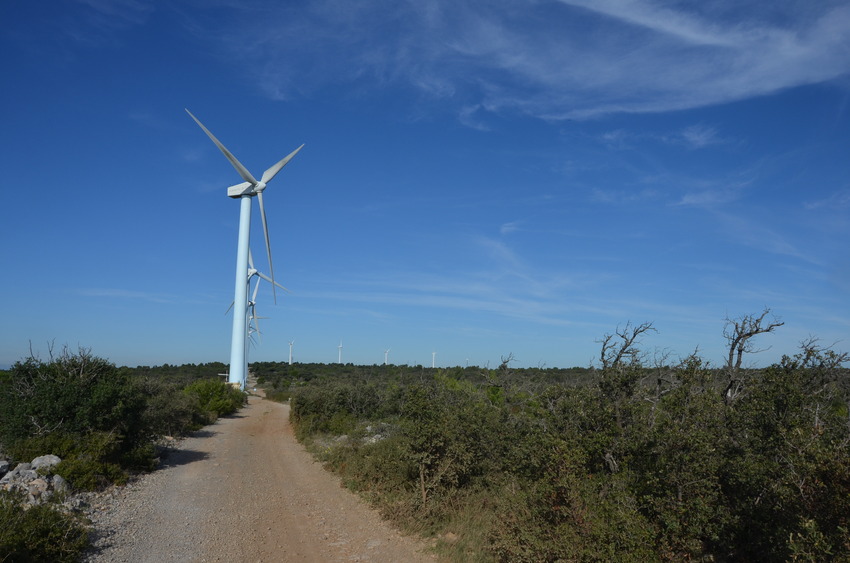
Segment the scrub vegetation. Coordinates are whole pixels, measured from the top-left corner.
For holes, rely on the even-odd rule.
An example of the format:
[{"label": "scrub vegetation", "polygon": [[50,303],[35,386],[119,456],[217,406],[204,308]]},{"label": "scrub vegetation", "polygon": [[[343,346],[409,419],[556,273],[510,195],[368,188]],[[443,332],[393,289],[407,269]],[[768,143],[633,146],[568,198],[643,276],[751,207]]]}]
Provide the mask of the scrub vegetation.
[{"label": "scrub vegetation", "polygon": [[435,538],[438,551],[456,561],[850,561],[850,440],[848,356],[810,339],[768,368],[743,369],[742,359],[756,351],[757,339],[783,325],[769,320],[767,312],[727,321],[724,333],[730,350],[727,365],[712,368],[696,353],[677,361],[645,351],[641,342],[655,330],[651,324],[629,325],[601,338],[598,365],[588,369],[512,369],[509,355],[497,369],[428,369],[420,367],[258,364],[254,368],[270,391],[291,391],[291,419],[301,440],[345,481],[403,528]]},{"label": "scrub vegetation", "polygon": [[[724,366],[711,366],[696,353],[677,360],[644,347],[656,328],[650,323],[622,327],[601,337],[596,365],[566,369],[514,368],[510,354],[495,368],[428,369],[421,366],[255,363],[251,369],[270,399],[291,400],[291,416],[298,438],[349,486],[405,530],[433,538],[441,556],[459,561],[850,561],[850,376],[847,355],[810,338],[773,365],[757,369],[743,367],[781,324],[765,312],[727,320],[723,333],[729,349]],[[97,489],[155,467],[162,437],[183,435],[238,409],[246,397],[220,380],[223,364],[119,368],[86,350],[65,350],[44,360],[30,356],[0,375],[0,450],[14,463],[51,452],[64,460],[51,469],[77,489]],[[0,561],[77,561],[88,543],[86,521],[57,502],[27,507],[22,496],[7,490],[0,493]]]},{"label": "scrub vegetation", "polygon": [[[222,364],[152,368],[119,368],[85,349],[73,352],[66,348],[44,361],[31,355],[0,375],[0,450],[12,463],[27,462],[40,455],[54,454],[63,460],[50,471],[61,476],[76,490],[96,490],[114,483],[123,484],[131,472],[152,470],[157,463],[158,447],[164,436],[178,437],[215,421],[218,416],[232,413],[244,403],[245,394],[225,384],[216,374],[224,368]],[[11,492],[0,491],[0,561],[75,561],[88,544],[86,526],[79,516],[62,509],[58,502],[27,507],[21,497]]]}]

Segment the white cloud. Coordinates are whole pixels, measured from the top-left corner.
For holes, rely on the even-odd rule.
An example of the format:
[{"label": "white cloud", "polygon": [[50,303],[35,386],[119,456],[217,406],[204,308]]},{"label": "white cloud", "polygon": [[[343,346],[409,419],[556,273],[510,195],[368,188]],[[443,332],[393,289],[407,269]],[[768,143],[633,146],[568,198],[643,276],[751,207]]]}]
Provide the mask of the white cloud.
[{"label": "white cloud", "polygon": [[518,221],[509,222],[505,223],[500,226],[500,234],[505,235],[518,231],[520,223]]},{"label": "white cloud", "polygon": [[820,262],[810,254],[802,251],[782,234],[774,229],[759,223],[754,217],[744,217],[726,213],[716,213],[723,235],[731,241],[767,253],[793,257],[815,265]]},{"label": "white cloud", "polygon": [[702,148],[711,145],[724,142],[719,138],[715,128],[702,125],[694,125],[686,128],[681,132],[681,136],[687,145],[693,148]]},{"label": "white cloud", "polygon": [[620,149],[633,149],[637,143],[643,141],[652,141],[667,144],[683,146],[693,149],[700,149],[709,146],[729,142],[718,135],[716,128],[702,124],[695,124],[674,132],[660,133],[655,133],[643,131],[639,132],[628,131],[623,129],[612,130],[599,135],[598,139],[609,148]]},{"label": "white cloud", "polygon": [[84,296],[98,298],[112,298],[136,300],[142,300],[157,303],[175,303],[175,298],[171,296],[141,291],[112,288],[88,288],[78,290],[77,293]]},{"label": "white cloud", "polygon": [[818,200],[807,202],[804,205],[805,209],[810,210],[814,210],[823,208],[832,209],[850,207],[850,189],[843,189],[830,194],[828,197]]},{"label": "white cloud", "polygon": [[[250,61],[262,89],[277,99],[343,83],[359,93],[389,85],[405,85],[427,96],[452,101],[463,119],[472,116],[471,108],[518,111],[549,119],[581,119],[612,112],[657,112],[718,104],[774,92],[786,88],[830,80],[847,74],[850,67],[850,5],[822,3],[801,5],[794,2],[711,2],[688,6],[665,7],[653,1],[567,0],[519,5],[507,2],[483,5],[460,1],[342,3],[330,0],[292,7],[270,4],[263,10],[246,10],[211,38],[224,41],[236,58]],[[690,141],[709,141],[710,128],[688,132]],[[479,127],[483,121],[476,119],[468,123]]]}]

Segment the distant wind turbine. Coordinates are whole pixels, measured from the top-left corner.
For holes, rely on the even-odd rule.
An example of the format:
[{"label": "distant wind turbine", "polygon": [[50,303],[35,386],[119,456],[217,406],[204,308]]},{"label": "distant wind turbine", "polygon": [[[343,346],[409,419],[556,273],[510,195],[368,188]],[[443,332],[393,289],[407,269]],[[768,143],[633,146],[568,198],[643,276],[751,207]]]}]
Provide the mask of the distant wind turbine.
[{"label": "distant wind turbine", "polygon": [[[258,323],[258,319],[265,319],[268,317],[261,317],[256,315],[256,300],[261,278],[258,278],[254,288],[252,297],[248,304],[249,309],[248,318],[248,326],[249,334],[252,330],[256,332],[261,340],[262,336]],[[253,329],[251,325],[253,322]]]},{"label": "distant wind turbine", "polygon": [[385,356],[384,361],[384,365],[388,365],[388,355],[391,350],[392,349],[386,349],[384,353]]},{"label": "distant wind turbine", "polygon": [[292,341],[289,341],[289,365],[292,365],[293,361],[293,350],[294,340],[290,340]]},{"label": "distant wind turbine", "polygon": [[[289,293],[288,289],[268,276],[257,270],[254,265],[251,251],[249,248],[248,255],[248,265],[249,265],[246,278],[246,295],[250,288],[250,284],[253,277],[257,277],[265,280],[280,288]],[[226,315],[234,305],[236,301],[232,301],[225,313]],[[252,300],[256,302],[256,287],[255,285],[254,295]],[[259,285],[259,278],[256,285]]]},{"label": "distant wind turbine", "polygon": [[[260,282],[262,278],[258,277],[253,292],[251,299],[248,303],[249,312],[247,313],[246,324],[246,336],[244,362],[244,377],[241,383],[243,390],[247,384],[248,364],[248,350],[251,345],[257,346],[253,339],[253,334],[256,333],[260,342],[262,337],[258,322],[259,318],[266,318],[257,316],[256,311],[256,300]],[[249,275],[249,283],[253,275]]]},{"label": "distant wind turbine", "polygon": [[258,181],[187,108],[186,111],[214,143],[237,171],[245,182],[227,188],[227,195],[232,198],[241,200],[237,253],[234,298],[234,314],[231,345],[231,354],[229,382],[245,390],[247,378],[246,355],[248,329],[247,324],[248,292],[245,275],[248,270],[248,262],[252,200],[255,195],[258,199],[269,266],[269,271],[275,303],[276,299],[274,276],[266,216],[263,198],[263,192],[268,184],[277,174],[302,148],[303,144],[266,170]]},{"label": "distant wind turbine", "polygon": [[[267,318],[256,316],[255,311],[258,290],[260,282],[263,279],[288,292],[289,290],[263,273],[258,271],[254,265],[251,251],[249,248],[248,255],[248,262],[249,266],[246,277],[246,294],[250,289],[250,285],[253,278],[257,278],[252,297],[248,300],[246,310],[246,332],[245,337],[244,370],[242,386],[243,390],[247,383],[248,365],[248,351],[251,344],[255,344],[252,334],[256,332],[261,340],[262,336],[258,326],[258,319]],[[234,307],[235,299],[229,306],[225,313],[226,314]]]},{"label": "distant wind turbine", "polygon": [[434,368],[435,366],[435,361],[436,351],[432,352],[432,366],[430,367]]},{"label": "distant wind turbine", "polygon": [[342,364],[342,353],[343,345],[341,340],[338,348],[339,355],[338,356],[338,363]]}]

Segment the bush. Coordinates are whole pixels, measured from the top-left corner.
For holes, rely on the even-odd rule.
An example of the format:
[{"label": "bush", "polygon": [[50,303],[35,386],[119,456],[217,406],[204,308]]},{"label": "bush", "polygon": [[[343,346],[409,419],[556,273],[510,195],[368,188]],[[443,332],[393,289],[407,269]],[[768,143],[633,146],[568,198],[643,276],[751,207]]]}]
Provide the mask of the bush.
[{"label": "bush", "polygon": [[292,393],[288,390],[266,390],[265,395],[265,399],[269,400],[282,403],[290,400]]},{"label": "bush", "polygon": [[[349,487],[362,493],[404,528],[437,536],[451,532],[452,541],[436,543],[455,560],[552,561],[680,561],[691,560],[850,561],[850,387],[845,355],[807,345],[802,353],[764,369],[741,373],[734,397],[723,391],[729,378],[725,370],[711,369],[695,354],[674,365],[643,366],[628,329],[621,349],[609,347],[614,359],[628,352],[629,362],[608,361],[599,372],[582,373],[582,386],[553,377],[554,384],[529,386],[513,377],[507,368],[477,376],[460,370],[427,372],[419,367],[411,378],[385,370],[384,380],[347,373],[348,366],[339,366],[339,373],[297,382],[290,406],[298,438],[312,446]],[[376,441],[364,431],[370,426],[391,428]],[[334,434],[346,434],[349,439],[335,440]]]},{"label": "bush", "polygon": [[36,505],[24,510],[20,496],[6,491],[0,491],[0,561],[7,561],[19,563],[42,562],[71,563],[79,560],[88,545],[88,532],[78,517],[60,512],[49,504]]},{"label": "bush", "polygon": [[182,392],[184,385],[149,377],[140,378],[137,385],[146,398],[146,408],[144,412],[142,422],[152,436],[182,436],[199,429],[208,422],[209,417],[202,409],[196,396]]},{"label": "bush", "polygon": [[193,382],[184,389],[184,393],[196,400],[199,408],[210,416],[209,422],[214,422],[216,418],[234,413],[245,403],[247,397],[244,392],[222,381],[210,379],[206,379]]},{"label": "bush", "polygon": [[46,362],[32,357],[13,366],[10,377],[0,384],[0,441],[11,450],[20,442],[34,437],[39,438],[54,434],[81,436],[99,432],[120,436],[119,449],[132,449],[137,441],[146,439],[141,419],[145,406],[143,397],[137,392],[128,376],[121,373],[113,365],[83,349],[72,355],[66,347],[61,355]]}]

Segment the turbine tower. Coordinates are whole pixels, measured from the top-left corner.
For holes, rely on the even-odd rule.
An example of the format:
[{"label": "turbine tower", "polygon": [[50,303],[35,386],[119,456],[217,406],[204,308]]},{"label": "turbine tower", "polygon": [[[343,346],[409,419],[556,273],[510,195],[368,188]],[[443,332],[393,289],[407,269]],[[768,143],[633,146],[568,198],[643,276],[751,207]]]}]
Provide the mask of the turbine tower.
[{"label": "turbine tower", "polygon": [[388,365],[388,355],[391,349],[387,349],[384,353],[384,365]]},{"label": "turbine tower", "polygon": [[186,111],[214,143],[237,171],[245,182],[227,188],[227,196],[240,200],[240,215],[237,251],[234,299],[234,313],[231,346],[231,354],[229,382],[244,390],[247,378],[246,362],[248,307],[248,286],[245,277],[249,267],[248,261],[252,199],[256,195],[258,200],[269,266],[269,271],[275,303],[276,297],[273,269],[266,216],[262,194],[268,184],[277,174],[302,148],[303,144],[266,170],[258,181],[187,108]]},{"label": "turbine tower", "polygon": [[292,354],[293,350],[294,340],[290,340],[292,341],[289,341],[289,365],[291,366],[293,362],[292,358],[294,358]]},{"label": "turbine tower", "polygon": [[436,351],[432,352],[432,368],[435,368],[435,361]]},{"label": "turbine tower", "polygon": [[343,345],[341,340],[340,343],[338,347],[338,363],[342,364],[342,353]]}]

